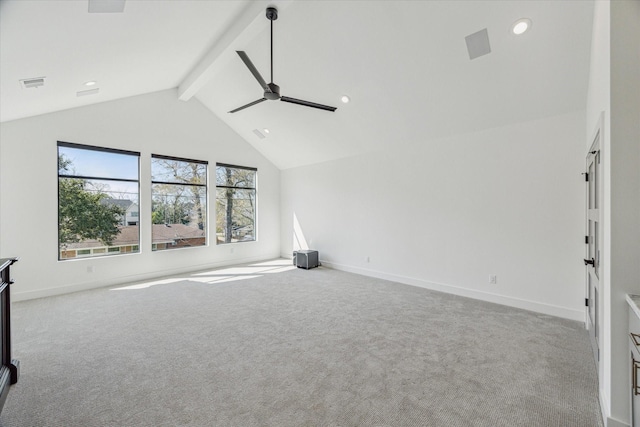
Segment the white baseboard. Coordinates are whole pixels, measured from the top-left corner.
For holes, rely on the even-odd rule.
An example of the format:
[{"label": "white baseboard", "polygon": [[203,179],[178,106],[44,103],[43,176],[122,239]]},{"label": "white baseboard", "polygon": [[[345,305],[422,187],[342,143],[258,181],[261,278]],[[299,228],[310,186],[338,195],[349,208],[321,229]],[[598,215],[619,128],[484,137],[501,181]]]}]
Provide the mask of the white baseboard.
[{"label": "white baseboard", "polygon": [[439,283],[431,282],[421,279],[393,274],[335,263],[327,261],[321,260],[322,265],[330,268],[382,279],[442,292],[499,304],[518,308],[567,319],[579,321],[584,321],[584,312],[581,310],[576,310],[558,306],[531,301],[522,299],[465,288]]},{"label": "white baseboard", "polygon": [[608,398],[603,389],[599,389],[599,393],[600,407],[602,412],[603,420],[604,427],[630,427],[630,424],[628,424],[612,417],[606,415],[609,407],[608,402]]},{"label": "white baseboard", "polygon": [[630,427],[630,424],[624,423],[620,421],[610,417],[606,417],[605,420],[605,424],[604,422],[605,427]]},{"label": "white baseboard", "polygon": [[160,270],[140,274],[121,276],[112,279],[100,280],[71,284],[64,286],[29,291],[15,292],[12,288],[11,299],[13,302],[22,301],[59,295],[82,291],[143,281],[195,272],[201,270],[262,261],[275,259],[272,257],[257,256],[259,257],[239,258],[198,265],[194,265],[184,268],[179,268]]},{"label": "white baseboard", "polygon": [[609,400],[607,395],[602,388],[598,394],[600,398],[600,409],[602,412],[602,421],[605,427],[631,427],[630,425],[619,420],[615,418],[609,416]]}]

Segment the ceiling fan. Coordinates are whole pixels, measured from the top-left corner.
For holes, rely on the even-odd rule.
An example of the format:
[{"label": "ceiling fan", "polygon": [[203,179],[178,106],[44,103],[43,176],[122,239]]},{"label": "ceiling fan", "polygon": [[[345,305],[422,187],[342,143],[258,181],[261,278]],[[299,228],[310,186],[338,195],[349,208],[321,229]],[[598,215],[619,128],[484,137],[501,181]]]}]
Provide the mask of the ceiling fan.
[{"label": "ceiling fan", "polygon": [[228,113],[234,113],[262,102],[268,100],[277,100],[314,108],[330,111],[334,111],[338,108],[280,95],[280,87],[273,82],[273,22],[278,16],[276,7],[268,7],[266,10],[266,16],[271,22],[271,83],[267,84],[249,58],[247,54],[243,51],[236,51],[244,63],[264,90],[264,95],[262,98],[230,111]]}]

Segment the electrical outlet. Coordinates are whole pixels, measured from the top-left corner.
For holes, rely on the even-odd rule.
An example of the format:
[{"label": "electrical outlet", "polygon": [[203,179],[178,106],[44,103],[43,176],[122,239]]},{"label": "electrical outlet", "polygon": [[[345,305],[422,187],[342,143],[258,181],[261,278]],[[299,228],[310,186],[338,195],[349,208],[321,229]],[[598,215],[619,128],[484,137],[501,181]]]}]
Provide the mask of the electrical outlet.
[{"label": "electrical outlet", "polygon": [[489,284],[497,284],[497,275],[490,275],[489,278]]},{"label": "electrical outlet", "polygon": [[232,253],[234,253],[234,249],[232,246],[230,249],[230,253],[234,254]]},{"label": "electrical outlet", "polygon": [[368,264],[370,262],[370,258],[368,255],[365,259],[365,260]]}]

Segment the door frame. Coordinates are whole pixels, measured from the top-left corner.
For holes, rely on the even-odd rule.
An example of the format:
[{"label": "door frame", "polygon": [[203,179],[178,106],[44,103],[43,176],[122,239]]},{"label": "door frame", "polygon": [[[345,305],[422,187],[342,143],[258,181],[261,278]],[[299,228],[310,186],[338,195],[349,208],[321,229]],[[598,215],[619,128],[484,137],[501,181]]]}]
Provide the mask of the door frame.
[{"label": "door frame", "polygon": [[[601,375],[601,353],[600,348],[603,343],[604,322],[603,317],[603,304],[604,268],[603,264],[604,254],[604,225],[603,221],[604,205],[604,187],[602,141],[604,133],[604,113],[601,113],[595,130],[592,135],[590,147],[586,154],[586,172],[588,175],[590,163],[594,163],[595,176],[587,176],[585,188],[585,260],[594,257],[594,265],[585,265],[585,299],[587,303],[585,309],[585,326],[589,333],[591,344],[593,349],[594,357],[599,379]],[[598,296],[594,303],[590,298],[590,280],[594,276],[597,280],[597,287]],[[598,225],[596,235],[591,240],[590,220],[595,219]],[[592,182],[594,182],[593,191],[597,203],[590,207],[590,191]],[[591,319],[591,309],[595,310],[595,319]]]}]

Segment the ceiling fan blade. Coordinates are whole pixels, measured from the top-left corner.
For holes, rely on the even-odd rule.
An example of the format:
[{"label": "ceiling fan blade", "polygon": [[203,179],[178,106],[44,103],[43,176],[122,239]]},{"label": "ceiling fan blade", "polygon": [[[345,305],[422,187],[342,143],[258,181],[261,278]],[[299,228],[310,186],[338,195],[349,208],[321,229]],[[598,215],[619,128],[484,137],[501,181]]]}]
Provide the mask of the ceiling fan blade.
[{"label": "ceiling fan blade", "polygon": [[271,92],[271,90],[256,68],[251,61],[248,56],[244,51],[236,51],[237,53],[259,83],[265,92]]},{"label": "ceiling fan blade", "polygon": [[311,107],[328,111],[334,111],[338,108],[325,105],[297,99],[284,96],[281,96],[280,100],[286,102],[292,103],[309,107]]},{"label": "ceiling fan blade", "polygon": [[234,113],[239,111],[257,104],[267,100],[266,98],[262,98],[255,101],[249,103],[245,105],[230,111],[227,113]]}]

